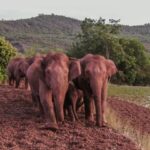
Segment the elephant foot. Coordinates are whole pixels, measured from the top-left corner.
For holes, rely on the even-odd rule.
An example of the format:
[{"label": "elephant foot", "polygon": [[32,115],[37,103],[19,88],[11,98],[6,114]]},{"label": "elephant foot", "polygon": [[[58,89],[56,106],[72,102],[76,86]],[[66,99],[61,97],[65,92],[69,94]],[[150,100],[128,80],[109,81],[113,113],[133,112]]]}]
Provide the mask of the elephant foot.
[{"label": "elephant foot", "polygon": [[108,127],[108,123],[105,121],[102,123],[102,127]]},{"label": "elephant foot", "polygon": [[94,117],[92,116],[90,116],[85,119],[89,122],[94,122]]},{"label": "elephant foot", "polygon": [[74,118],[70,118],[71,121],[74,122],[77,120],[73,117]]},{"label": "elephant foot", "polygon": [[58,130],[58,125],[53,123],[54,124],[50,123],[46,123],[45,125],[40,128],[44,130],[49,130],[54,131],[54,132]]},{"label": "elephant foot", "polygon": [[107,122],[97,122],[96,125],[98,127],[108,127],[108,126]]},{"label": "elephant foot", "polygon": [[85,123],[87,127],[92,127],[94,124],[94,122],[92,121],[86,120]]}]

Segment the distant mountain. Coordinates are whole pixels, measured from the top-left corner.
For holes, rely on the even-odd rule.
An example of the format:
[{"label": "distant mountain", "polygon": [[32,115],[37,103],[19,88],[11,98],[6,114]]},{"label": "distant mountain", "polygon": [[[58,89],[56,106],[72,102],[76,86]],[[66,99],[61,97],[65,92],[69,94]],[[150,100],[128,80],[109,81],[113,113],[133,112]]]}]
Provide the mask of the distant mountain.
[{"label": "distant mountain", "polygon": [[[68,50],[69,50],[72,44],[72,43],[75,39],[75,37],[81,30],[80,26],[81,22],[80,20],[75,19],[63,16],[53,15],[55,14],[49,15],[40,14],[39,16],[28,19],[22,19],[13,21],[9,21],[1,20],[0,23],[0,34],[1,36],[5,36],[18,50],[22,52],[27,49],[33,48],[37,50],[59,49]],[[144,24],[146,25],[136,26],[122,26],[121,35],[122,36],[136,37],[137,38],[141,40],[144,44],[146,48],[150,50],[150,24]]]},{"label": "distant mountain", "polygon": [[150,52],[150,24],[144,24],[146,25],[131,26],[122,26],[121,35],[125,36],[130,37],[138,38]]}]

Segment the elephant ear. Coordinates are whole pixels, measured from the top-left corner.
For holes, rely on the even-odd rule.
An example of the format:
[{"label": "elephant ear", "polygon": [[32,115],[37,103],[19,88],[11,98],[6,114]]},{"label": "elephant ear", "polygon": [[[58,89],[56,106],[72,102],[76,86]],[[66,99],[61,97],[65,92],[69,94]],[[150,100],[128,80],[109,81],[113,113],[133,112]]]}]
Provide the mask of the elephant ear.
[{"label": "elephant ear", "polygon": [[110,77],[116,73],[117,72],[117,68],[115,64],[112,60],[108,59],[106,61],[107,74],[109,78]]},{"label": "elephant ear", "polygon": [[73,58],[69,58],[69,81],[71,81],[76,78],[81,74],[81,70],[80,61],[77,59]]}]

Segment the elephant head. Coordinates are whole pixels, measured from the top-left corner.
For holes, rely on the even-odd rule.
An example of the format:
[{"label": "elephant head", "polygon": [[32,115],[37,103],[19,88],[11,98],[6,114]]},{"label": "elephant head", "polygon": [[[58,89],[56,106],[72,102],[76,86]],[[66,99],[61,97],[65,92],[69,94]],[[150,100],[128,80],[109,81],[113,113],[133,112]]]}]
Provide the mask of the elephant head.
[{"label": "elephant head", "polygon": [[70,58],[69,59],[69,81],[71,81],[78,77],[80,74],[81,76],[81,70],[80,61],[78,59]]},{"label": "elephant head", "polygon": [[[51,77],[53,73],[54,70],[53,69],[52,63],[54,63],[54,61],[59,60],[59,57],[63,57],[62,61],[61,62],[61,66],[63,66],[64,72],[66,72],[68,75],[68,81],[71,81],[76,78],[80,75],[81,75],[81,70],[80,61],[77,59],[69,57],[69,60],[68,58],[65,54],[59,53],[57,53],[57,56],[55,53],[51,52],[50,52],[41,63],[42,72],[42,76],[44,76],[41,78],[45,78],[46,83],[50,83]],[[58,65],[60,62],[61,61],[58,61]],[[67,67],[65,66],[67,63]],[[54,56],[54,54],[55,55],[55,59]],[[48,85],[49,87],[51,86],[49,85]],[[50,58],[52,59],[49,59]]]}]

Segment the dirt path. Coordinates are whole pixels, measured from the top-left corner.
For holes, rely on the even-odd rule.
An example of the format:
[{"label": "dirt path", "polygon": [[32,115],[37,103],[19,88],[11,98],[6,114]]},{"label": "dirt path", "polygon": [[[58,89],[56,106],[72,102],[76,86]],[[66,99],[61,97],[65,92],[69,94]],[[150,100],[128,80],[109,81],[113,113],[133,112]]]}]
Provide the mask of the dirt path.
[{"label": "dirt path", "polygon": [[[8,86],[1,85],[0,88],[0,150],[59,150],[81,150],[79,149],[86,150],[137,150],[136,145],[130,140],[123,136],[119,134],[114,130],[110,128],[97,128],[94,126],[89,127],[85,126],[83,116],[84,115],[80,114],[80,118],[81,122],[76,123],[72,123],[68,121],[65,122],[65,124],[61,125],[60,130],[55,133],[47,130],[40,130],[39,128],[43,123],[43,119],[38,116],[38,111],[32,107],[30,92],[22,89],[18,90]],[[112,100],[112,105],[114,105],[113,102]]]}]

